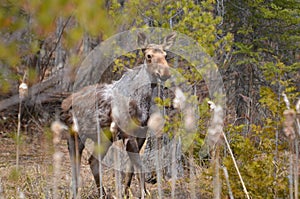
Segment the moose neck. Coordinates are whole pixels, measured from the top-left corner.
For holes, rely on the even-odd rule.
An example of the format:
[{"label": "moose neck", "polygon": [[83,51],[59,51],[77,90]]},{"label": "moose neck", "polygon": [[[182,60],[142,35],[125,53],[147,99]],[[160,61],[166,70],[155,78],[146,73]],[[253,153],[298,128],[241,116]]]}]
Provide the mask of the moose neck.
[{"label": "moose neck", "polygon": [[143,98],[143,96],[136,96],[136,92],[140,93],[142,95],[146,94],[151,95],[151,85],[156,84],[156,81],[154,77],[148,71],[146,63],[144,63],[144,64],[137,67],[128,71],[117,81],[113,83],[113,89],[118,91],[121,94],[127,97],[133,97]]},{"label": "moose neck", "polygon": [[[153,85],[157,83],[153,81],[153,77],[147,69],[147,65],[144,64],[126,72],[121,78],[121,79],[113,83],[113,96],[114,104],[119,104],[119,105],[123,104],[122,106],[130,103],[128,102],[132,100],[136,101],[137,105],[141,112],[141,118],[139,118],[143,126],[146,125],[149,115],[149,111],[151,104],[151,99],[153,91]],[[124,109],[120,112],[125,111]],[[120,118],[124,118],[123,116]]]}]

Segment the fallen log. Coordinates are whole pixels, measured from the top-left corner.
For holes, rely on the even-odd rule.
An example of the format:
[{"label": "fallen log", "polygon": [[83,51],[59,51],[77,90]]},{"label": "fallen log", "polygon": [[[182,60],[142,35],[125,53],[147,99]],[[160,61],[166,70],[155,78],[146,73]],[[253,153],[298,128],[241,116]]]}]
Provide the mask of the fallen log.
[{"label": "fallen log", "polygon": [[[29,103],[35,103],[38,98],[40,103],[47,102],[48,98],[45,96],[57,96],[61,93],[62,96],[66,95],[66,92],[62,92],[62,89],[59,89],[57,85],[58,85],[62,78],[62,74],[64,73],[64,70],[63,70],[56,72],[58,73],[54,75],[48,79],[33,86],[29,88],[28,95],[29,96],[24,99],[20,99],[18,94],[14,95],[8,98],[1,101],[0,102],[0,112],[1,112],[7,109],[12,106],[17,105],[20,101],[20,100],[24,101],[27,100],[31,102]],[[44,97],[38,97],[37,99],[37,94],[38,95],[45,92],[49,92],[46,94],[42,96]],[[51,88],[52,92],[48,90]],[[55,88],[57,89],[52,89]]]}]

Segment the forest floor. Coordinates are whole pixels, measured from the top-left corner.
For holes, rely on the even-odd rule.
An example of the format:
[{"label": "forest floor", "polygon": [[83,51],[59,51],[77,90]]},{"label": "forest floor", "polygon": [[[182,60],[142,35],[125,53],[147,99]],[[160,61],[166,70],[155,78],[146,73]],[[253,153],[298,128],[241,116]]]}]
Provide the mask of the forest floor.
[{"label": "forest floor", "polygon": [[[14,135],[7,133],[0,132],[0,199],[11,198],[53,198],[53,190],[57,188],[58,198],[70,198],[71,172],[69,155],[66,141],[62,140],[56,149],[62,153],[62,157],[60,167],[56,172],[60,173],[55,175],[53,163],[54,163],[53,155],[55,150],[53,146],[51,133],[46,130],[45,132],[31,133],[22,133],[20,145],[19,164],[19,169],[16,171],[16,140]],[[89,153],[84,149],[80,173],[81,177],[81,187],[80,192],[81,198],[97,198],[97,192],[95,183],[88,164]],[[191,189],[187,180],[189,178],[181,178],[176,181],[175,198],[191,198]],[[114,170],[110,168],[104,168],[103,177],[103,182],[106,189],[111,195],[115,195],[115,185]],[[163,198],[171,198],[171,180],[162,180],[162,192]],[[146,198],[158,198],[158,191],[157,184],[147,184],[146,186],[151,195]],[[138,186],[138,180],[134,177],[131,187],[133,198],[136,198]],[[193,195],[200,198],[199,187],[194,186],[195,191]],[[209,198],[202,195],[201,198]],[[186,175],[189,176],[188,172]]]}]

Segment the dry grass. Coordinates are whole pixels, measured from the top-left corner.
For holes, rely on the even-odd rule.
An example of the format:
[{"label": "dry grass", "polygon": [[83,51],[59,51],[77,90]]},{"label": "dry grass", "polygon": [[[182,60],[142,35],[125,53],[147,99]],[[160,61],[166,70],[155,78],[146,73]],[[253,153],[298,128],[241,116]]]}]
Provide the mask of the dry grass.
[{"label": "dry grass", "polygon": [[[34,136],[30,135],[26,136],[22,135],[22,141],[20,147],[20,163],[18,172],[15,168],[16,160],[16,147],[14,139],[9,137],[0,137],[1,142],[0,149],[0,199],[5,198],[53,198],[53,187],[56,186],[58,193],[58,198],[70,198],[70,188],[71,176],[70,163],[66,141],[62,141],[57,148],[63,153],[60,175],[59,179],[56,179],[57,184],[53,185],[53,178],[54,174],[53,169],[53,156],[54,150],[51,135],[45,133],[41,133]],[[88,163],[88,152],[84,151],[81,170],[81,181],[82,185],[80,191],[81,198],[97,198],[97,191]],[[188,177],[177,180],[176,185],[175,198],[190,198],[190,190]],[[107,191],[113,195],[115,195],[115,184],[114,171],[106,167],[103,173],[103,182]],[[162,185],[162,189],[164,198],[171,198],[171,180],[167,181],[163,180]],[[147,184],[147,188],[151,194],[148,198],[158,198],[157,185]],[[138,181],[135,177],[131,187],[134,199],[136,195],[138,188]],[[200,197],[199,189],[204,191],[203,183],[196,184],[196,195]],[[196,182],[200,182],[200,177],[204,179],[198,167],[196,175]],[[187,169],[185,176],[189,176]],[[207,198],[202,195],[201,198]]]}]

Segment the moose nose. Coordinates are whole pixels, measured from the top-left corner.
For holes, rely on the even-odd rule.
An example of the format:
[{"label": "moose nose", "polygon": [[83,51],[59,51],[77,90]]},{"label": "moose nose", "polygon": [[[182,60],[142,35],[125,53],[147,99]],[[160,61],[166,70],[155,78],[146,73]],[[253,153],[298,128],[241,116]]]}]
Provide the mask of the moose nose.
[{"label": "moose nose", "polygon": [[168,79],[172,76],[160,76],[159,79],[164,82],[168,80],[166,79]]},{"label": "moose nose", "polygon": [[170,75],[162,75],[164,76],[159,76],[159,77],[161,81],[165,81],[170,78]]},{"label": "moose nose", "polygon": [[171,77],[169,69],[169,66],[166,66],[162,67],[159,71],[158,77],[159,77],[161,81],[165,81]]}]

